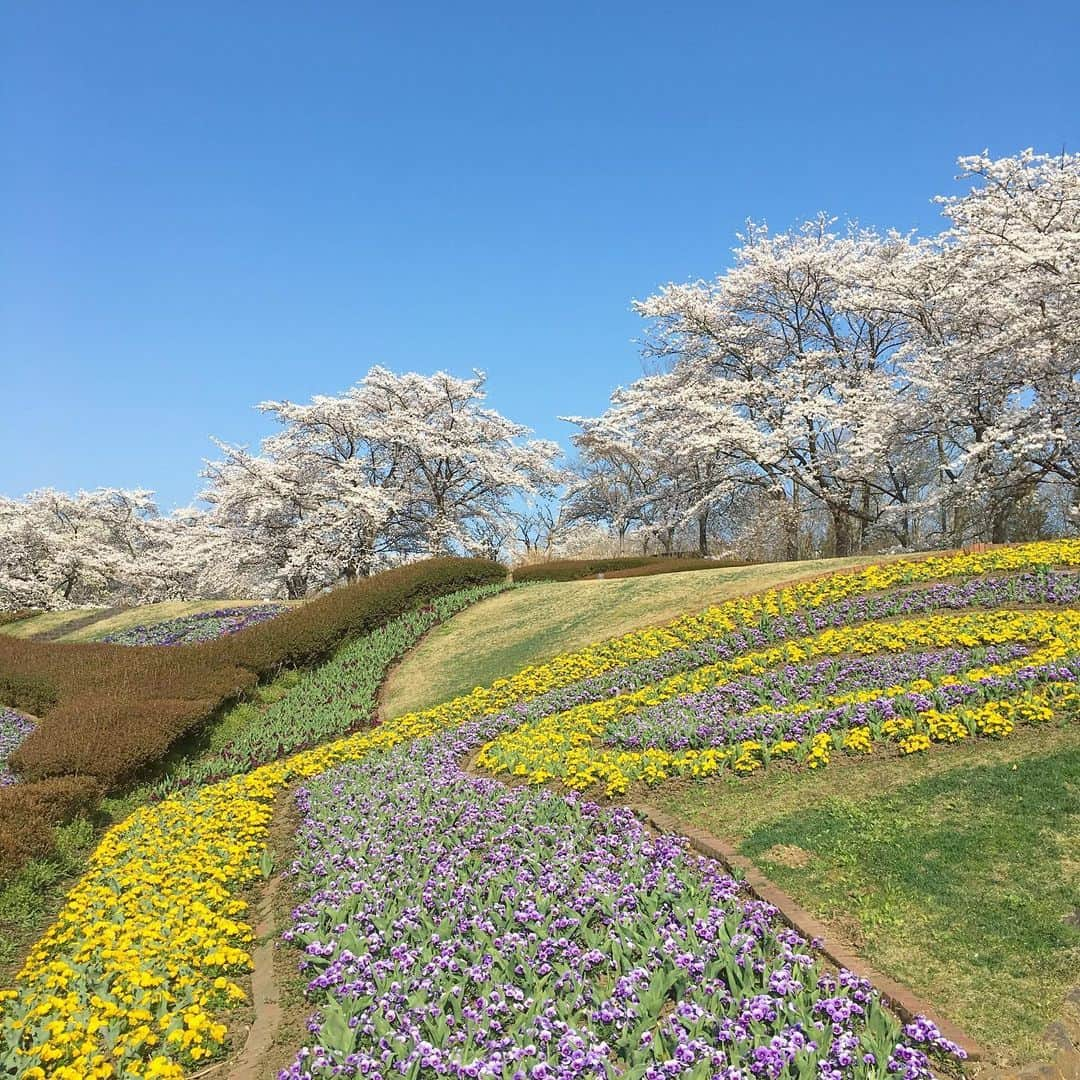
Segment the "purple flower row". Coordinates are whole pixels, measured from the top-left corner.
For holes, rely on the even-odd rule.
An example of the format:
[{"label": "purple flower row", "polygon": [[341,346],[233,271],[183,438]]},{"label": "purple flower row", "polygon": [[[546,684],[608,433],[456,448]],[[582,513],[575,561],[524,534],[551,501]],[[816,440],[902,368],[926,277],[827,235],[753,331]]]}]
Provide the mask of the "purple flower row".
[{"label": "purple flower row", "polygon": [[282,603],[228,608],[184,616],[162,622],[132,627],[103,636],[100,640],[107,643],[135,646],[153,646],[186,645],[211,640],[234,633],[279,615],[287,608]]},{"label": "purple flower row", "polygon": [[[954,676],[977,666],[1004,663],[1027,654],[1028,646],[1013,644],[1005,646],[936,649],[919,652],[823,660],[806,666],[788,665],[759,674],[744,676],[729,683],[613,719],[605,732],[604,741],[610,745],[640,750],[654,748],[673,750],[727,746],[745,739],[772,741],[785,737],[799,741],[816,731],[881,722],[903,711],[948,707],[1010,683],[994,679],[936,687],[934,692],[891,696],[882,694],[867,702],[792,712],[792,705],[852,691],[882,689],[921,679],[937,684],[943,677]],[[1061,677],[1056,664],[1025,669],[1025,683]],[[771,706],[769,710],[746,715],[763,706]]]},{"label": "purple flower row", "polygon": [[33,722],[26,716],[13,710],[0,707],[0,786],[6,786],[16,783],[16,778],[7,767],[7,762],[10,755],[33,730]]},{"label": "purple flower row", "polygon": [[929,1051],[964,1056],[925,1019],[904,1029],[883,1007],[870,984],[849,972],[827,972],[809,943],[781,923],[774,908],[752,898],[713,862],[692,855],[681,838],[650,836],[632,814],[533,788],[515,789],[462,773],[457,761],[508,726],[507,718],[491,718],[325,774],[297,794],[303,821],[293,874],[304,899],[285,938],[303,948],[309,998],[318,1010],[309,1023],[311,1039],[281,1080],[315,1077],[472,1077],[543,1080],[622,1076],[630,1080],[673,1080],[684,1076],[926,1079],[932,1075]]}]

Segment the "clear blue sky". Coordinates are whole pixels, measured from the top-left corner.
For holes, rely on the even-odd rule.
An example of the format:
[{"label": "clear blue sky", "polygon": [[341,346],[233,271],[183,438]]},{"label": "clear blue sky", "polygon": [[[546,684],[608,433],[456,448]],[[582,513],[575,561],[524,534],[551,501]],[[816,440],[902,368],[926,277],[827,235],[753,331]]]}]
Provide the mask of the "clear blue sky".
[{"label": "clear blue sky", "polygon": [[885,227],[937,229],[931,195],[950,189],[958,153],[1080,149],[1080,9],[1073,3],[714,3],[381,4],[369,3],[61,3],[1,0],[0,13],[0,493],[18,496],[35,487],[147,486],[156,489],[165,509],[191,500],[210,435],[254,444],[270,427],[250,406],[259,399],[339,392],[377,362],[397,370],[487,370],[491,404],[546,436],[566,439],[557,414],[600,412],[612,388],[641,374],[631,302],[666,281],[712,276],[727,264],[736,231],[748,216],[783,227],[823,209]]}]

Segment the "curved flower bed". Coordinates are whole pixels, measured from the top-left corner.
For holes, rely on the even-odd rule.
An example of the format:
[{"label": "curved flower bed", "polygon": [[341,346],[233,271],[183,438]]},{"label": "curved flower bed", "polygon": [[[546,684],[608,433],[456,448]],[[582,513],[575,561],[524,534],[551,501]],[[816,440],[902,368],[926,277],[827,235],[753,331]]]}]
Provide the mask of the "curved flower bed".
[{"label": "curved flower bed", "polygon": [[[657,782],[675,775],[708,776],[730,766],[738,772],[753,772],[773,756],[788,756],[813,768],[828,763],[831,752],[869,753],[875,741],[894,739],[904,753],[927,749],[932,741],[955,741],[970,734],[1004,736],[1020,721],[1076,716],[1080,711],[1073,660],[1080,652],[1080,611],[1070,610],[1009,610],[941,615],[833,629],[716,662],[627,693],[529,719],[481,748],[476,764],[495,773],[507,772],[539,784],[556,778],[573,791],[603,785],[608,795],[623,794],[633,781]],[[992,648],[1023,645],[1015,659],[939,677],[940,687],[920,676],[906,688],[886,686],[824,700],[819,708],[796,708],[793,718],[780,715],[725,718],[707,749],[621,749],[604,745],[636,732],[646,740],[664,704],[689,707],[731,687],[737,697],[741,678],[759,679],[780,665],[800,665],[817,657],[905,653],[909,650]],[[842,707],[879,702],[877,713]],[[964,714],[940,711],[964,702]],[[952,689],[968,683],[976,692]],[[882,706],[895,697],[892,709]]]},{"label": "curved flower bed", "polygon": [[16,783],[16,778],[7,767],[7,758],[33,729],[33,723],[26,715],[0,706],[0,787]]},{"label": "curved flower bed", "polygon": [[780,922],[775,909],[746,895],[738,882],[670,836],[651,838],[629,810],[609,810],[535,789],[512,789],[462,773],[458,761],[500,725],[484,720],[433,738],[419,754],[411,747],[329,772],[297,794],[303,818],[294,873],[305,896],[285,937],[304,948],[309,998],[319,1010],[308,1026],[313,1038],[280,1080],[342,1076],[553,1077],[838,1077],[933,1076],[927,1051],[965,1056],[924,1018],[902,1028],[864,979],[823,969],[808,942]]},{"label": "curved flower bed", "polygon": [[288,609],[284,604],[263,604],[226,608],[193,614],[150,624],[133,626],[102,636],[99,640],[105,643],[135,646],[157,646],[188,645],[211,640],[234,633],[277,616]]},{"label": "curved flower bed", "polygon": [[[734,677],[806,659],[798,629],[785,623],[840,604],[861,604],[861,594],[937,580],[1037,571],[1036,577],[1050,580],[1049,567],[1080,567],[1080,541],[1065,541],[886,565],[732,601],[666,627],[642,631],[538,665],[442,704],[144,808],[106,834],[91,866],[52,927],[33,950],[12,989],[0,993],[0,1075],[68,1080],[113,1076],[179,1077],[220,1051],[227,1035],[216,1016],[242,992],[236,981],[249,966],[250,934],[240,893],[259,874],[273,797],[287,784],[452,729],[482,716],[497,714],[496,732],[587,700],[624,698],[623,685],[640,688],[650,666],[672,664],[684,683],[671,697],[717,686],[718,670],[698,686],[688,666],[728,664]],[[1069,645],[1054,612],[1027,612],[1032,619],[1020,635],[1005,614],[980,623],[976,614],[948,616],[940,625],[951,627],[953,648],[1032,646],[1032,656],[1007,661],[1051,663],[1053,655],[1034,656],[1039,649],[1057,649],[1067,659]],[[1054,705],[993,703],[998,721],[1036,719]],[[894,624],[883,624],[875,645],[891,639],[899,652],[914,645]],[[751,651],[770,652],[769,663],[740,662],[740,638]],[[923,618],[922,649],[946,645]],[[824,632],[847,635],[845,647],[859,648],[856,627]],[[821,658],[843,655],[840,647],[820,649]],[[659,704],[644,693],[639,705]]]},{"label": "curved flower bed", "polygon": [[813,723],[827,731],[843,722],[864,723],[873,710],[891,703],[893,710],[910,697],[959,688],[970,694],[972,685],[959,678],[975,669],[1006,664],[1031,652],[1024,644],[967,649],[958,648],[824,660],[804,665],[789,664],[754,675],[740,677],[701,693],[684,695],[667,702],[618,717],[606,726],[604,744],[632,749],[685,749],[729,745],[745,738],[771,738],[789,723]]}]

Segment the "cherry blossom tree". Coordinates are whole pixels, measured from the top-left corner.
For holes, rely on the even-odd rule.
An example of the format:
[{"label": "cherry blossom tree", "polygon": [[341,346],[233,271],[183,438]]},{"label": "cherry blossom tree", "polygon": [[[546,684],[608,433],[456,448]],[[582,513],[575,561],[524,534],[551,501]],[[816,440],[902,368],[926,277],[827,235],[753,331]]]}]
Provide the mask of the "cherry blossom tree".
[{"label": "cherry blossom tree", "polygon": [[636,383],[622,400],[648,398],[654,432],[666,428],[668,442],[682,446],[682,457],[708,464],[697,487],[705,499],[709,482],[726,487],[734,480],[785,492],[793,504],[806,497],[821,502],[830,513],[836,553],[850,553],[881,514],[873,480],[886,450],[880,427],[896,396],[894,354],[907,338],[905,319],[852,288],[879,264],[904,257],[908,239],[852,228],[840,235],[832,231],[832,222],[821,215],[795,231],[772,236],[763,226],[751,225],[736,250],[734,266],[713,281],[669,286],[634,307],[652,323],[644,345],[646,356],[671,363],[671,372]]},{"label": "cherry blossom tree", "polygon": [[[634,307],[650,323],[642,352],[658,372],[617,391],[603,417],[575,421],[582,430],[575,438],[586,469],[603,460],[607,477],[627,468],[650,484],[624,500],[638,515],[645,509],[667,531],[696,517],[703,551],[709,519],[738,492],[744,501],[770,500],[787,528],[787,557],[805,554],[804,522],[813,530],[820,512],[827,514],[830,535],[814,545],[840,555],[875,544],[904,547],[1023,538],[1064,502],[1064,516],[1080,525],[1080,155],[1049,157],[1029,151],[996,161],[985,154],[960,159],[961,179],[973,182],[965,194],[939,198],[948,225],[939,236],[924,239],[851,227],[839,232],[823,214],[791,232],[775,234],[751,224],[735,252],[733,266],[713,280],[669,285]],[[603,485],[584,485],[571,493],[584,511]],[[606,520],[598,506],[592,520]]]},{"label": "cherry blossom tree", "polygon": [[503,547],[514,530],[514,499],[547,489],[558,480],[553,463],[559,452],[555,443],[527,439],[528,430],[483,405],[485,378],[459,379],[445,373],[399,375],[375,366],[362,381],[338,397],[318,396],[307,404],[266,400],[258,408],[278,419],[283,429],[263,442],[259,454],[220,443],[224,458],[207,465],[205,500],[211,504],[218,522],[261,553],[268,571],[291,596],[367,574],[382,565],[410,557],[463,551],[491,555]]},{"label": "cherry blossom tree", "polygon": [[104,488],[70,495],[49,488],[35,491],[22,500],[0,499],[0,607],[10,609],[26,607],[56,609],[112,603],[135,603],[153,597],[152,523],[159,517],[150,491]]},{"label": "cherry blossom tree", "polygon": [[881,302],[898,310],[916,333],[904,367],[925,405],[923,424],[933,434],[940,477],[941,533],[953,539],[1005,540],[1016,506],[1047,482],[1067,488],[1075,514],[1080,491],[1080,155],[1045,156],[1030,151],[996,160],[985,153],[959,159],[960,179],[973,182],[966,194],[938,198],[949,226],[941,235],[919,245],[917,258],[871,283]]}]

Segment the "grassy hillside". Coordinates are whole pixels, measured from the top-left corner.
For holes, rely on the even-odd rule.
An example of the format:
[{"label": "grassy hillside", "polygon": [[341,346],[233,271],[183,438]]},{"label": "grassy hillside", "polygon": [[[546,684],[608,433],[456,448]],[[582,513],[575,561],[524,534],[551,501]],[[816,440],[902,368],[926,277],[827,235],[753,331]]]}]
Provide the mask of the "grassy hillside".
[{"label": "grassy hillside", "polygon": [[94,613],[94,609],[74,609],[65,611],[46,612],[13,622],[0,625],[0,634],[20,638],[33,638],[39,634],[58,630],[67,624],[76,622]]},{"label": "grassy hillside", "polygon": [[[201,600],[197,601],[170,601],[135,607],[113,615],[108,615],[108,609],[97,609],[101,616],[97,621],[55,638],[60,641],[95,641],[108,634],[136,626],[146,626],[185,616],[226,608],[246,607],[264,603],[264,601],[242,600]],[[93,614],[96,609],[76,609],[69,611],[44,613],[0,627],[0,632],[19,638],[33,638],[43,633],[58,630],[68,623],[73,623]],[[279,601],[293,606],[302,601]]]},{"label": "grassy hillside", "polygon": [[[733,568],[652,578],[527,586],[478,610],[413,654],[390,692],[430,701],[488,681],[460,698],[367,728],[381,671],[420,634],[369,634],[305,675],[289,673],[228,713],[192,767],[174,761],[154,792],[178,791],[125,820],[92,861],[89,892],[73,893],[63,913],[73,935],[48,939],[0,1012],[0,1048],[55,1063],[87,1044],[103,1059],[120,1031],[127,1059],[140,1059],[142,1010],[114,1012],[101,993],[124,971],[146,976],[144,1001],[165,1032],[181,1013],[198,1017],[198,1060],[161,1040],[170,1076],[236,1051],[237,1018],[212,991],[258,1000],[233,980],[252,947],[234,916],[259,875],[281,881],[275,869],[309,857],[289,883],[297,947],[354,917],[361,901],[364,921],[401,928],[380,978],[406,986],[414,960],[446,918],[461,929],[452,946],[468,959],[504,940],[491,964],[521,974],[530,1007],[573,1017],[612,990],[612,974],[647,956],[652,967],[634,976],[646,1014],[610,1009],[619,1067],[639,1075],[670,1055],[668,1016],[742,1017],[768,993],[792,998],[723,1050],[742,1059],[793,1023],[823,1032],[798,1071],[820,1076],[858,1044],[883,1076],[904,1038],[948,1057],[967,1036],[844,1004],[867,1000],[863,983],[822,972],[779,921],[726,919],[735,887],[716,866],[681,861],[678,843],[651,836],[624,806],[585,810],[567,791],[603,801],[644,798],[727,837],[885,972],[909,982],[943,1023],[960,1020],[998,1066],[1048,1058],[1043,1031],[1077,1031],[1069,993],[1080,942],[1075,924],[1080,704],[1080,542],[1062,540],[826,573],[861,560]],[[447,966],[415,993],[376,999],[355,994],[378,955],[366,948],[308,987],[309,1024],[302,1026],[299,988],[279,1047],[299,1040],[330,1056],[369,1051],[338,1007],[395,1023],[405,1039],[425,1022],[427,1001],[453,1002],[458,975]],[[36,652],[161,664],[197,652],[0,641],[21,671]],[[489,902],[507,888],[584,898],[585,904],[537,911],[525,964],[515,934],[522,909]],[[64,1007],[54,971],[89,1005],[86,1042],[63,1042],[51,1017]],[[454,908],[425,908],[425,921],[401,918],[434,878]],[[923,1076],[956,1074],[905,1043],[902,1055]],[[257,628],[263,633],[318,616],[323,598]],[[298,818],[274,817],[287,787],[304,782]],[[731,963],[750,940],[740,931],[752,924],[764,964]],[[25,888],[13,905],[39,922],[39,889]],[[100,949],[105,968],[70,961]],[[551,980],[552,957],[576,978]],[[760,589],[787,583],[781,603]],[[353,944],[335,929],[331,953]],[[590,875],[600,891],[573,892]],[[490,783],[488,775],[510,780],[510,793]],[[237,649],[243,633],[212,647]],[[156,672],[144,690],[166,690]],[[432,1032],[441,1048],[450,1024]]]},{"label": "grassy hillside", "polygon": [[890,556],[867,556],[787,562],[630,578],[530,584],[478,604],[431,634],[392,672],[385,687],[382,715],[387,718],[444,701],[532,664],[635,629],[665,623],[685,613],[696,611],[727,598],[767,588],[782,582],[821,575],[836,570],[890,561]]}]

